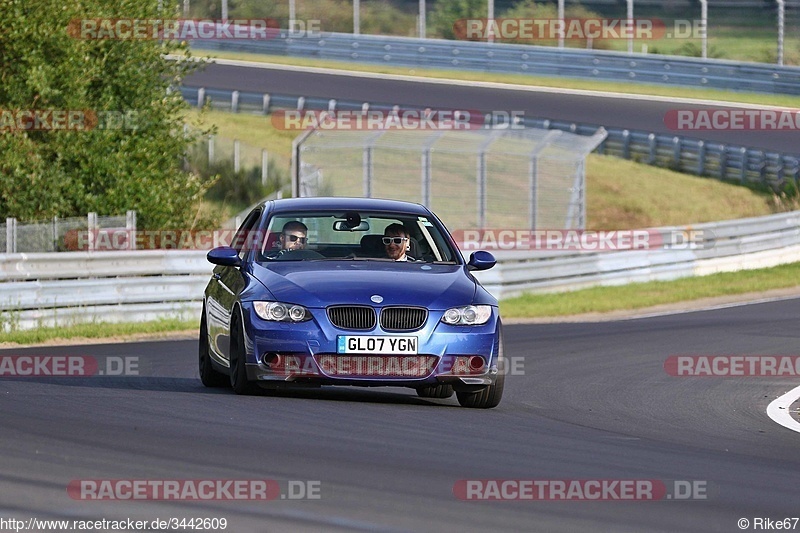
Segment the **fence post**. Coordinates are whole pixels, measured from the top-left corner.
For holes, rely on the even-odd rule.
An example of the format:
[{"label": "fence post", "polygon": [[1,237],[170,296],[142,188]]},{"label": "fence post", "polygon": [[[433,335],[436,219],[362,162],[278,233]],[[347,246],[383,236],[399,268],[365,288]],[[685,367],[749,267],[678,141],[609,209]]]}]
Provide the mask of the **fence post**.
[{"label": "fence post", "polygon": [[708,0],[699,0],[701,5],[701,20],[700,27],[701,49],[701,58],[706,60],[707,56],[707,36],[708,14]]},{"label": "fence post", "polygon": [[126,213],[126,230],[128,235],[129,243],[129,250],[136,250],[136,228],[137,224],[136,219],[136,210],[128,210]]},{"label": "fence post", "polygon": [[477,165],[477,197],[478,219],[478,229],[485,229],[486,200],[486,172],[485,151],[481,150],[478,156]]},{"label": "fence post", "polygon": [[681,156],[682,150],[682,138],[675,136],[677,137],[673,137],[673,160],[676,168],[680,169]]},{"label": "fence post", "polygon": [[6,253],[16,253],[17,247],[17,219],[9,216],[6,220]]},{"label": "fence post", "polygon": [[372,172],[373,168],[372,161],[372,146],[368,146],[364,148],[362,158],[363,193],[365,198],[370,198],[372,193]]},{"label": "fence post", "polygon": [[419,0],[418,28],[419,38],[424,40],[426,37],[426,0]]},{"label": "fence post", "polygon": [[[421,188],[422,204],[430,208],[431,206],[432,174],[431,170],[432,162],[432,147],[444,134],[445,130],[440,130],[432,135],[423,145],[421,153]],[[426,118],[430,116],[430,110],[426,109],[424,113]]]},{"label": "fence post", "polygon": [[261,164],[262,167],[261,176],[262,185],[266,186],[268,179],[268,154],[267,150],[262,149],[262,153]]},{"label": "fence post", "polygon": [[58,251],[58,230],[57,223],[59,217],[55,216],[53,217],[52,230],[53,251],[56,252]]},{"label": "fence post", "polygon": [[705,171],[706,151],[705,141],[700,140],[698,143],[697,169],[697,175],[703,176]]},{"label": "fence post", "polygon": [[270,100],[270,96],[267,92],[263,95],[262,102],[262,113],[266,115],[267,114],[269,114]]},{"label": "fence post", "polygon": [[529,167],[529,228],[533,231],[537,229],[538,219],[537,205],[538,195],[538,156],[535,155],[530,158]]},{"label": "fence post", "polygon": [[785,0],[776,0],[778,5],[778,33],[777,56],[777,64],[782,66],[784,62],[784,36],[785,14]]},{"label": "fence post", "polygon": [[656,161],[656,155],[657,141],[656,136],[653,132],[648,135],[649,151],[648,164],[653,165]]},{"label": "fence post", "polygon": [[231,112],[236,113],[238,112],[239,108],[239,98],[240,94],[239,91],[234,90],[231,94]]},{"label": "fence post", "polygon": [[[634,0],[627,0],[627,19],[631,24],[634,17]],[[628,45],[627,49],[629,54],[633,54],[633,32],[630,32],[628,36]]]},{"label": "fence post", "polygon": [[233,145],[234,167],[234,172],[237,173],[240,171],[240,144],[239,140],[234,139]]},{"label": "fence post", "polygon": [[305,104],[305,97],[301,96],[299,96],[297,102],[297,111],[303,111]]},{"label": "fence post", "polygon": [[209,165],[213,164],[214,162],[215,157],[214,148],[214,135],[209,135],[208,140],[208,161]]},{"label": "fence post", "polygon": [[204,105],[205,101],[205,88],[200,88],[198,89],[197,98],[197,107],[201,109]]},{"label": "fence post", "polygon": [[538,169],[539,155],[554,139],[563,133],[559,130],[549,130],[541,141],[529,155],[528,195],[529,211],[529,229],[536,230],[538,226]]},{"label": "fence post", "polygon": [[740,181],[743,185],[746,181],[748,168],[749,166],[748,156],[746,147],[740,148],[741,160],[741,168]]},{"label": "fence post", "polygon": [[723,180],[727,177],[727,146],[723,144],[720,148],[719,165],[718,179]]},{"label": "fence post", "polygon": [[622,155],[623,159],[630,159],[630,139],[631,135],[629,130],[626,129],[622,131]]},{"label": "fence post", "polygon": [[94,251],[96,246],[96,238],[98,226],[97,213],[95,212],[91,212],[87,214],[88,236],[88,251]]},{"label": "fence post", "polygon": [[431,152],[430,147],[426,147],[422,152],[421,157],[421,188],[422,204],[425,206],[430,208],[431,192]]}]

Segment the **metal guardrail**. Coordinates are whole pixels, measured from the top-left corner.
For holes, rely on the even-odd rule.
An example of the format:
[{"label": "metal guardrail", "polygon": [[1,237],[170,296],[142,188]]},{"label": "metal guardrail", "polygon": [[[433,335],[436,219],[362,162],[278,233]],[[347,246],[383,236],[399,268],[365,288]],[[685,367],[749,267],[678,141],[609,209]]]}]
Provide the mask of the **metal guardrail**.
[{"label": "metal guardrail", "polygon": [[253,53],[391,65],[536,75],[662,84],[689,87],[703,87],[774,94],[800,95],[800,67],[792,67],[714,59],[638,54],[599,50],[562,49],[540,46],[332,33],[291,35],[283,29],[279,37],[266,40],[210,40],[198,41],[192,45],[194,49]]},{"label": "metal guardrail", "polygon": [[195,320],[199,315],[202,292],[209,279],[213,266],[206,261],[206,251],[155,251],[68,252],[19,254],[0,254],[0,330],[23,329],[86,322],[134,322],[175,317]]},{"label": "metal guardrail", "polygon": [[[198,317],[203,290],[213,268],[206,260],[206,251],[156,251],[122,252],[64,252],[56,254],[0,254],[0,329],[26,329],[47,325],[97,321],[139,321],[178,316],[193,319]],[[800,211],[755,218],[659,229],[661,233],[673,231],[702,231],[714,236],[714,246],[700,249],[662,249],[645,251],[587,252],[561,252],[501,251],[496,253],[498,265],[493,269],[475,274],[487,289],[501,299],[527,292],[546,292],[571,290],[600,285],[612,285],[653,280],[669,280],[688,276],[771,266],[800,260]]]},{"label": "metal guardrail", "polygon": [[[652,132],[613,128],[606,128],[608,135],[605,141],[598,147],[597,152],[653,165],[741,184],[762,185],[778,190],[790,179],[800,191],[800,163],[796,157],[776,152],[679,136],[659,134]],[[305,97],[300,95],[264,94],[183,86],[181,90],[185,99],[194,105],[202,105],[209,99],[216,109],[266,114],[275,109],[343,110],[355,111],[367,108],[391,111],[395,106],[389,103],[347,101]],[[599,125],[557,121],[544,118],[525,117],[524,126],[529,127],[560,130],[583,135],[592,135],[599,129]]]}]

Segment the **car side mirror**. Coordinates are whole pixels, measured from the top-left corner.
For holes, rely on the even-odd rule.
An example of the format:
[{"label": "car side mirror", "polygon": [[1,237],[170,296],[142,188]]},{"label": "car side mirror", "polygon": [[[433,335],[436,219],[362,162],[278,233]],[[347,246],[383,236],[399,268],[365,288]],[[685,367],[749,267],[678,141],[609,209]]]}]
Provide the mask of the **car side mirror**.
[{"label": "car side mirror", "polygon": [[228,246],[222,246],[210,250],[207,255],[207,259],[210,263],[223,266],[239,267],[242,263],[237,251],[233,248]]},{"label": "car side mirror", "polygon": [[496,259],[490,252],[484,251],[476,251],[471,254],[467,266],[468,270],[488,270],[496,265]]}]

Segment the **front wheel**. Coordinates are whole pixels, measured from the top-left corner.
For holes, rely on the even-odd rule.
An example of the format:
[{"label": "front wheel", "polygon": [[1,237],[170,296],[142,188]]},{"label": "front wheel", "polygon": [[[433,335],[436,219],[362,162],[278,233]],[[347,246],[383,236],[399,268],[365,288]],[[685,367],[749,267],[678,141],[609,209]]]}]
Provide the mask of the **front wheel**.
[{"label": "front wheel", "polygon": [[245,347],[243,326],[239,324],[239,320],[232,318],[231,322],[229,355],[230,357],[230,384],[235,393],[239,395],[253,395],[258,393],[260,389],[256,384],[248,380],[246,370],[246,351]]},{"label": "front wheel", "polygon": [[503,395],[506,366],[503,354],[503,340],[501,335],[499,342],[498,349],[498,374],[494,384],[488,386],[475,392],[456,392],[457,400],[462,407],[475,408],[493,408],[499,405]]},{"label": "front wheel", "polygon": [[462,407],[477,408],[494,408],[501,402],[504,386],[504,374],[499,373],[494,384],[488,386],[476,392],[456,392],[457,400]]}]

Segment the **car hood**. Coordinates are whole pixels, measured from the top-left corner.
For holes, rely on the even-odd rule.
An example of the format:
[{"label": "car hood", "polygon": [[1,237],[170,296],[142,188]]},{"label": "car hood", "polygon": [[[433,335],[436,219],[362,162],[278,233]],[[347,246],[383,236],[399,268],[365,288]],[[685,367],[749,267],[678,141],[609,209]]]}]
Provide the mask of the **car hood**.
[{"label": "car hood", "polygon": [[[461,265],[440,265],[367,261],[288,261],[253,265],[253,274],[268,290],[276,300],[320,308],[335,304],[387,305],[406,305],[421,306],[436,310],[443,310],[453,306],[471,304],[475,295],[476,283]],[[377,294],[384,299],[380,302],[375,302],[370,299]]]}]

